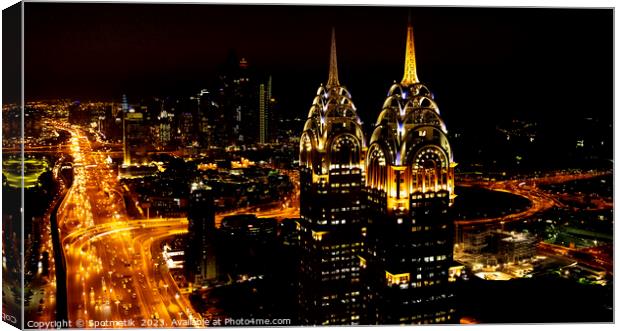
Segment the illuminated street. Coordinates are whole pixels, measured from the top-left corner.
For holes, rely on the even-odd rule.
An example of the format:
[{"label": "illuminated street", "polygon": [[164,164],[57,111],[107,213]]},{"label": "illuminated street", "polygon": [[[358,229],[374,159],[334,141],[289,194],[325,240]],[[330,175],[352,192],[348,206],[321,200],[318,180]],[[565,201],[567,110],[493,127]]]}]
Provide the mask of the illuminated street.
[{"label": "illuminated street", "polygon": [[[118,183],[105,164],[104,155],[92,156],[90,143],[78,128],[65,127],[72,133],[71,148],[74,161],[74,182],[59,210],[59,222],[68,273],[68,303],[70,320],[123,320],[129,317],[139,320],[153,320],[147,323],[170,325],[172,318],[187,318],[193,315],[191,308],[179,294],[178,289],[170,277],[163,271],[163,276],[154,269],[150,246],[156,239],[186,232],[187,221],[182,219],[156,219],[140,221],[131,221],[126,218],[121,199],[115,193]],[[160,291],[162,281],[167,285],[168,291]],[[82,293],[78,297],[71,293]]]},{"label": "illuminated street", "polygon": [[539,185],[544,184],[561,183],[578,180],[593,178],[605,175],[609,175],[612,172],[587,172],[589,173],[571,174],[551,174],[548,176],[525,180],[491,181],[478,182],[466,181],[460,182],[459,185],[464,186],[476,186],[491,190],[510,193],[521,196],[527,199],[531,202],[531,206],[526,210],[521,212],[505,215],[500,217],[462,220],[455,221],[457,227],[480,224],[493,223],[501,224],[523,220],[535,214],[546,210],[557,205],[562,207],[562,203],[558,201],[558,197],[543,191],[539,189]]},{"label": "illuminated street", "polygon": [[[173,320],[191,320],[197,315],[173,279],[169,271],[161,264],[159,244],[164,238],[187,233],[187,222],[185,218],[169,219],[129,220],[124,209],[123,200],[119,198],[117,178],[105,163],[106,155],[92,153],[91,144],[80,128],[62,126],[72,134],[70,149],[74,160],[74,182],[58,211],[58,218],[67,268],[69,320],[120,320],[131,318],[138,320],[148,320],[149,326],[171,326]],[[298,217],[299,213],[297,187],[284,204],[280,203],[251,208],[258,216],[281,219]],[[250,211],[250,208],[218,215],[218,224],[224,216]],[[80,296],[70,295],[81,292]],[[198,321],[192,324],[198,326]]]}]

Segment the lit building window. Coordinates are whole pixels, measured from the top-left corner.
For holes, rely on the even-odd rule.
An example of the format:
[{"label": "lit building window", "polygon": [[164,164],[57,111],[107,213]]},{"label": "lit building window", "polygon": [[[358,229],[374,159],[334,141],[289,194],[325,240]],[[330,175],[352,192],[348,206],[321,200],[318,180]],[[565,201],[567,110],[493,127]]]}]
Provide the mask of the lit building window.
[{"label": "lit building window", "polygon": [[392,274],[390,272],[386,271],[386,277],[387,285],[389,286],[398,285],[402,284],[407,283],[410,281],[410,273]]}]

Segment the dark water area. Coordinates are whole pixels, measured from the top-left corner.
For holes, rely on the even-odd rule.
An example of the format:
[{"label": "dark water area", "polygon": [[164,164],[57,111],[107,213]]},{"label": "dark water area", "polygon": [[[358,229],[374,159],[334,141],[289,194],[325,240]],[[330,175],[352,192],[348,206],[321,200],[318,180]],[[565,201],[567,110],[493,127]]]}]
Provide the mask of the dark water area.
[{"label": "dark water area", "polygon": [[473,219],[485,217],[496,217],[524,210],[530,206],[529,200],[520,196],[508,193],[489,190],[481,188],[473,187],[456,186],[455,191],[457,196],[451,210],[456,220],[467,219]]}]

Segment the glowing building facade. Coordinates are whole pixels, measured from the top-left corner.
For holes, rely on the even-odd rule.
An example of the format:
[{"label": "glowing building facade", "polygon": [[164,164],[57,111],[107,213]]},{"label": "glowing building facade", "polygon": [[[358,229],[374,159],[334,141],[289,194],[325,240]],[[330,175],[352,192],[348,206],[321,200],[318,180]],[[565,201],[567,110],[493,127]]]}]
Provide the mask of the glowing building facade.
[{"label": "glowing building facade", "polygon": [[339,84],[337,66],[335,36],[332,32],[329,78],[325,86],[321,85],[313,102],[300,140],[301,224],[301,239],[302,255],[300,263],[300,286],[299,300],[301,311],[301,323],[306,325],[359,324],[361,314],[361,294],[358,256],[362,247],[361,233],[364,178],[364,161],[365,141],[356,109],[346,88]]},{"label": "glowing building facade", "polygon": [[452,259],[452,223],[448,215],[448,208],[454,198],[454,163],[446,129],[432,94],[426,86],[418,80],[416,69],[413,30],[410,24],[407,30],[405,72],[402,81],[391,86],[371,137],[366,158],[367,221],[364,242],[365,248],[360,258],[365,300],[365,324],[406,324],[454,322],[455,314],[452,302],[452,294],[448,285],[448,272]]}]

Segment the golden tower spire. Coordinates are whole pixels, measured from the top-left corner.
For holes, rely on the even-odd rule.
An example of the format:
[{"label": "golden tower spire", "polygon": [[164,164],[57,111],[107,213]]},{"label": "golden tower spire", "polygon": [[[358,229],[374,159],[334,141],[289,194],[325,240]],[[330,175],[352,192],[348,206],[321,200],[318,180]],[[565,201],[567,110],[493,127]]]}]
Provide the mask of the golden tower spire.
[{"label": "golden tower spire", "polygon": [[413,29],[410,17],[409,20],[407,30],[406,51],[405,66],[404,75],[401,84],[406,85],[414,84],[419,82],[417,75],[415,55]]},{"label": "golden tower spire", "polygon": [[336,49],[335,29],[333,27],[332,30],[331,48],[330,57],[330,65],[328,81],[326,87],[329,88],[340,85],[338,78],[337,60]]}]

